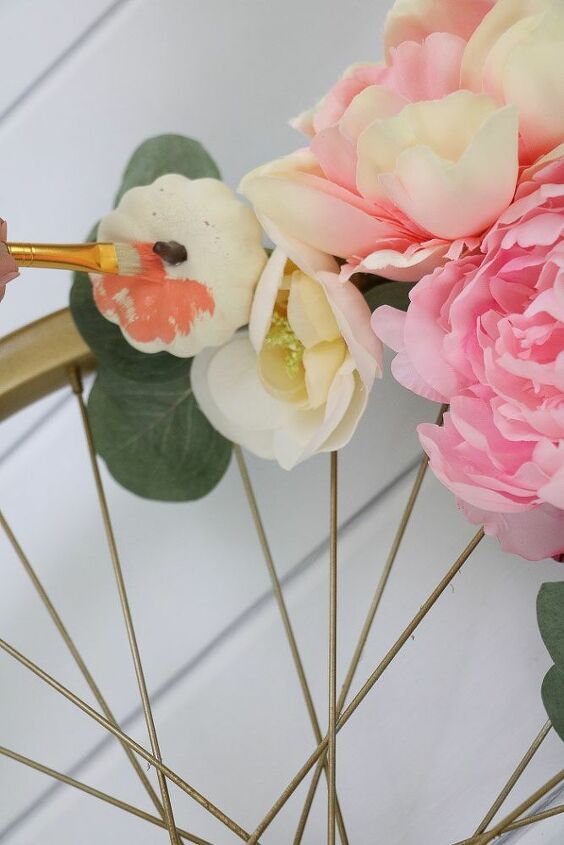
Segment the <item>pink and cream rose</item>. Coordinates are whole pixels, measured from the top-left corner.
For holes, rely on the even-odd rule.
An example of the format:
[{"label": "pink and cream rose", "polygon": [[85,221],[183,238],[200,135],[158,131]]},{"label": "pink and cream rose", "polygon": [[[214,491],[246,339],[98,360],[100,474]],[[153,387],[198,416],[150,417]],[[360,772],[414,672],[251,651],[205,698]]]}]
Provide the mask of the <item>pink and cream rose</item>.
[{"label": "pink and cream rose", "polygon": [[379,274],[395,280],[416,281],[431,270],[478,247],[481,237],[513,200],[518,176],[519,121],[517,107],[487,91],[462,89],[461,71],[469,40],[491,13],[493,0],[399,0],[389,15],[386,32],[387,62],[353,66],[316,107],[293,122],[309,137],[309,148],[255,169],[242,180],[241,190],[251,201],[265,229],[276,240],[276,231],[344,261],[341,276],[347,279],[357,271]]},{"label": "pink and cream rose", "polygon": [[[484,239],[481,256],[471,256],[449,264],[423,279],[413,290],[407,315],[384,306],[375,312],[372,322],[375,332],[398,353],[393,363],[394,374],[403,385],[431,399],[451,404],[443,426],[421,425],[418,432],[436,475],[458,496],[469,516],[500,537],[507,546],[521,516],[531,530],[522,554],[534,558],[564,552],[564,159],[556,159],[535,172],[520,187],[515,201]],[[543,538],[531,529],[537,523]]]},{"label": "pink and cream rose", "polygon": [[342,448],[350,440],[363,413],[374,378],[381,376],[382,350],[380,341],[370,332],[368,307],[361,294],[352,284],[340,282],[337,275],[321,264],[303,265],[308,272],[301,270],[279,249],[274,251],[259,281],[253,303],[248,333],[240,334],[220,350],[208,349],[196,356],[191,370],[192,386],[199,405],[214,427],[229,439],[263,458],[275,459],[286,470],[317,453]]}]

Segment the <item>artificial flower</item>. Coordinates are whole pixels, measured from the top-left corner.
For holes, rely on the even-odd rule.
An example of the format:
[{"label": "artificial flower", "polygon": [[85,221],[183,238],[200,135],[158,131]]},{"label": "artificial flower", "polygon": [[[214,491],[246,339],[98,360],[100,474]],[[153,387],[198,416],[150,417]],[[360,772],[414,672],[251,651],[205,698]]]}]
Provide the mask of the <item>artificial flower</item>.
[{"label": "artificial flower", "polygon": [[496,0],[396,0],[387,17],[385,32],[386,55],[390,55],[391,49],[406,41],[420,42],[433,32],[450,33],[468,40],[482,20],[495,4]]},{"label": "artificial flower", "polygon": [[497,538],[503,550],[512,554],[517,554],[530,561],[537,561],[552,557],[560,562],[564,562],[564,511],[548,504],[540,505],[530,510],[516,514],[497,513],[478,509],[460,500],[459,507],[470,522],[483,527],[486,534]]},{"label": "artificial flower", "polygon": [[139,276],[132,277],[91,274],[94,296],[99,309],[106,318],[119,325],[123,334],[132,346],[145,352],[167,351],[181,357],[189,357],[209,346],[220,346],[230,339],[236,330],[248,322],[254,288],[267,259],[261,243],[261,229],[252,211],[239,201],[231,189],[219,180],[208,178],[191,180],[181,175],[167,174],[148,186],[134,188],[124,194],[117,208],[102,219],[98,229],[98,240],[152,244],[159,241],[175,241],[186,248],[188,259],[176,265],[167,264],[152,253],[150,264]]},{"label": "artificial flower", "polygon": [[470,90],[489,93],[500,103],[512,103],[518,107],[520,116],[521,158],[522,163],[531,163],[561,143],[564,135],[564,3],[560,0],[498,0],[473,33],[465,49],[462,65],[461,86]]},{"label": "artificial flower", "polygon": [[[421,425],[418,432],[436,475],[465,505],[492,513],[518,516],[543,506],[542,524],[559,519],[564,525],[564,159],[549,160],[520,185],[516,199],[484,239],[481,256],[471,256],[450,263],[425,278],[412,290],[407,315],[382,306],[371,319],[376,333],[399,353],[393,364],[394,375],[404,385],[426,397],[451,404],[443,426]],[[507,521],[488,519],[489,529],[507,533]],[[535,523],[529,515],[526,524]]]},{"label": "artificial flower", "polygon": [[204,351],[195,357],[192,369],[192,386],[199,405],[214,427],[228,438],[262,457],[276,459],[283,468],[289,469],[318,452],[338,450],[350,440],[363,413],[374,378],[381,375],[382,353],[381,344],[369,331],[369,310],[361,294],[351,283],[342,283],[336,274],[312,266],[306,275],[278,248],[271,256],[258,284],[253,303],[248,334],[238,335],[222,349]]},{"label": "artificial flower", "polygon": [[274,230],[345,262],[340,275],[348,279],[356,272],[373,273],[402,281],[416,281],[432,269],[479,246],[480,238],[513,199],[518,177],[518,115],[516,107],[502,104],[493,96],[461,89],[459,78],[469,35],[491,6],[491,2],[456,3],[461,21],[469,7],[466,23],[456,26],[455,3],[442,0],[428,20],[442,29],[428,32],[412,22],[423,19],[429,3],[399,3],[391,13],[387,32],[396,32],[404,20],[408,41],[390,37],[387,63],[354,65],[315,108],[293,121],[310,139],[309,148],[257,168],[242,179],[241,190],[252,202],[262,224],[275,241]]},{"label": "artificial flower", "polygon": [[5,243],[7,239],[7,225],[5,221],[0,218],[0,302],[3,298],[5,293],[5,287],[7,283],[15,278],[19,275],[18,266],[6,247]]}]

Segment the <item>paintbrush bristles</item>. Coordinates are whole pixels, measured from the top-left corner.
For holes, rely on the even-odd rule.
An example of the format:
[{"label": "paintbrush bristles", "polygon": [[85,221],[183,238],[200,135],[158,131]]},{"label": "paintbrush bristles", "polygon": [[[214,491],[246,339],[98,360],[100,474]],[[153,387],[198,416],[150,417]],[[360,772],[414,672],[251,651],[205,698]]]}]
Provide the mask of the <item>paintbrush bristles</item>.
[{"label": "paintbrush bristles", "polygon": [[124,243],[116,243],[115,246],[118,268],[118,274],[125,276],[136,276],[141,272],[142,264],[138,249],[139,245]]},{"label": "paintbrush bristles", "polygon": [[[187,258],[186,249],[176,242],[158,243],[123,243],[99,242],[79,244],[46,244],[9,242],[4,245],[18,266],[65,270],[131,277],[141,277],[149,280],[160,279],[163,275],[164,263],[174,266]],[[163,254],[161,258],[157,253],[156,245]]]}]

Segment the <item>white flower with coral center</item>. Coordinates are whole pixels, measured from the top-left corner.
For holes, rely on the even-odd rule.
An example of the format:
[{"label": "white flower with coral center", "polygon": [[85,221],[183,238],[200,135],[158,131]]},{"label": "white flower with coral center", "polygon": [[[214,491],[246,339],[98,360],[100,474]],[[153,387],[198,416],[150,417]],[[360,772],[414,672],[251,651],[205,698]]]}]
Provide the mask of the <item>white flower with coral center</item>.
[{"label": "white flower with coral center", "polygon": [[253,292],[266,260],[266,254],[261,244],[262,232],[254,213],[239,201],[231,189],[218,180],[209,178],[191,180],[178,174],[169,174],[159,178],[149,186],[133,188],[123,196],[117,208],[102,219],[98,231],[98,240],[145,244],[175,241],[186,249],[186,259],[177,264],[168,263],[149,251],[150,266],[143,265],[141,275],[133,277],[91,275],[96,304],[105,317],[118,325],[131,345],[145,352],[167,351],[181,357],[191,357],[206,347],[220,346],[230,339],[236,330],[248,322]]},{"label": "white flower with coral center", "polygon": [[275,250],[259,282],[253,304],[248,336],[238,336],[220,350],[206,350],[196,357],[192,370],[192,384],[198,403],[212,424],[225,436],[262,457],[275,459],[287,470],[318,452],[340,449],[350,440],[366,406],[369,391],[376,375],[381,375],[381,346],[366,330],[371,316],[360,292],[350,283],[341,283],[335,273],[320,272],[314,277],[299,270],[281,250]]}]

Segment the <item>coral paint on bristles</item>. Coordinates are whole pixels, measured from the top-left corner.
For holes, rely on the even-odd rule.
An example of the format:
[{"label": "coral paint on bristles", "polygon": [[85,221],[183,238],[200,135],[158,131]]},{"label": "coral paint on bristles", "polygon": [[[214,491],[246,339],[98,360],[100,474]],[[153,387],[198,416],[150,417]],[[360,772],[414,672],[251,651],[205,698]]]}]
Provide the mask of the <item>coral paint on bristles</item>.
[{"label": "coral paint on bristles", "polygon": [[188,335],[195,320],[206,315],[212,316],[215,309],[215,301],[209,288],[197,280],[168,276],[167,272],[172,271],[153,250],[153,243],[136,243],[132,245],[137,252],[140,268],[136,275],[128,276],[108,274],[91,276],[95,301],[100,311],[107,316],[113,315],[132,338],[141,343],[150,343],[158,338],[165,343],[171,343],[176,335]]}]

